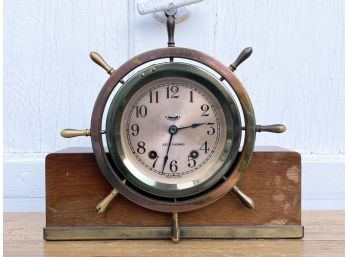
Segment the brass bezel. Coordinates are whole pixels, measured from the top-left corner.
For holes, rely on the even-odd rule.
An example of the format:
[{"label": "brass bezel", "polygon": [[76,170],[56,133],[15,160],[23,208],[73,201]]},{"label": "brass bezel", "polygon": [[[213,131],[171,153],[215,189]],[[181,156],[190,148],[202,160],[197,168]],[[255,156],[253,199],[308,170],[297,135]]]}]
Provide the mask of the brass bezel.
[{"label": "brass bezel", "polygon": [[[173,62],[152,65],[136,73],[117,91],[109,108],[106,123],[106,135],[109,152],[117,169],[125,179],[134,185],[140,192],[144,191],[149,194],[149,197],[162,197],[175,198],[178,200],[183,197],[189,197],[193,198],[196,195],[212,188],[228,173],[231,167],[235,162],[240,145],[241,136],[242,132],[241,127],[241,122],[238,107],[234,100],[232,95],[221,81],[216,78],[209,72],[192,64]],[[188,83],[199,84],[205,87],[216,97],[222,108],[226,119],[227,135],[224,149],[220,157],[213,174],[208,178],[202,178],[194,183],[196,185],[184,189],[184,185],[179,186],[180,190],[175,188],[175,185],[167,184],[151,180],[149,177],[142,180],[135,174],[142,173],[134,168],[127,165],[129,161],[123,149],[121,141],[121,125],[124,111],[130,99],[135,93],[143,87],[154,81],[164,81],[174,77],[179,77]],[[169,198],[168,201],[173,202]]]}]

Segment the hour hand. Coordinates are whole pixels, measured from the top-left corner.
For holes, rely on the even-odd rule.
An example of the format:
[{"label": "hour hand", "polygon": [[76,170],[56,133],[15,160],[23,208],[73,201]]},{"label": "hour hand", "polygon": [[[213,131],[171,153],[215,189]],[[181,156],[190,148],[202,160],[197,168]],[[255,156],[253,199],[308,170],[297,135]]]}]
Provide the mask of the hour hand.
[{"label": "hour hand", "polygon": [[195,128],[205,124],[207,123],[194,123],[189,126],[182,127],[177,129],[178,130],[189,128]]}]

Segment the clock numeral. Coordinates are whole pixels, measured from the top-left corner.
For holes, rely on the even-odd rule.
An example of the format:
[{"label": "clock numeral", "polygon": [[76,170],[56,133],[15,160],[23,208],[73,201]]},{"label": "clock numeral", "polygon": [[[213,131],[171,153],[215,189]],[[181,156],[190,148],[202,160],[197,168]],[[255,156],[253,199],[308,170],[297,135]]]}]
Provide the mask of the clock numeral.
[{"label": "clock numeral", "polygon": [[211,127],[210,128],[207,132],[208,135],[214,135],[216,130],[215,129],[214,127],[215,123],[210,123],[206,124]]},{"label": "clock numeral", "polygon": [[154,103],[159,103],[159,99],[158,101],[159,97],[159,92],[157,91],[154,92],[154,98],[153,95],[153,91],[150,91],[150,95],[149,93],[150,97],[150,103],[156,102]]},{"label": "clock numeral", "polygon": [[144,105],[140,105],[142,106],[136,106],[136,116],[137,118],[141,117],[145,117],[147,114],[147,107]]},{"label": "clock numeral", "polygon": [[179,98],[178,91],[179,93],[179,89],[178,86],[173,86],[169,87],[166,87],[167,95],[167,99],[172,98]]},{"label": "clock numeral", "polygon": [[207,141],[205,141],[205,142],[199,149],[199,150],[204,151],[204,152],[206,155],[209,150],[208,146],[207,145]]},{"label": "clock numeral", "polygon": [[145,143],[146,142],[141,141],[139,143],[138,141],[138,145],[137,152],[140,154],[144,154],[146,152]]},{"label": "clock numeral", "polygon": [[139,126],[137,124],[133,124],[131,127],[132,133],[133,136],[137,136],[139,133]]},{"label": "clock numeral", "polygon": [[210,105],[204,104],[201,106],[201,110],[204,112],[200,115],[203,116],[205,116],[206,117],[210,115],[206,112],[208,112],[210,107],[208,106]]},{"label": "clock numeral", "polygon": [[193,103],[193,91],[191,89],[190,94],[190,103]]},{"label": "clock numeral", "polygon": [[157,156],[154,161],[152,167],[153,168],[155,168],[156,163],[159,158],[159,156]]},{"label": "clock numeral", "polygon": [[169,167],[172,172],[176,172],[178,169],[177,162],[178,161],[175,160],[171,161]]},{"label": "clock numeral", "polygon": [[196,160],[194,159],[189,155],[188,156],[188,167],[192,168],[196,166]]}]

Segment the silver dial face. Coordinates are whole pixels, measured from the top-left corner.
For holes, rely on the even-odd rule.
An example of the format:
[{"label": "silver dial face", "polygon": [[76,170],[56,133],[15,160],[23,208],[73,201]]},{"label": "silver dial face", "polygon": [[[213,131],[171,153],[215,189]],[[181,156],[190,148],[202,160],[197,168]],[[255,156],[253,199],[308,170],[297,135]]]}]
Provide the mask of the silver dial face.
[{"label": "silver dial face", "polygon": [[226,119],[222,108],[216,97],[204,86],[190,79],[172,77],[153,81],[137,90],[128,102],[122,114],[121,131],[121,143],[125,153],[124,162],[130,172],[136,177],[148,185],[165,189],[181,190],[195,186],[209,179],[224,161],[224,152],[227,136]]}]

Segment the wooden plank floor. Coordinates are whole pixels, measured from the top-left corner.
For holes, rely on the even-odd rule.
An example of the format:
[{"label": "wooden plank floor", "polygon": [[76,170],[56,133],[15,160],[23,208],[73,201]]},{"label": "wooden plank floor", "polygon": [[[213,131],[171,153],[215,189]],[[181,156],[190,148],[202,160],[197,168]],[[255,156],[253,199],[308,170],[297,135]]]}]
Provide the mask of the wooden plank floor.
[{"label": "wooden plank floor", "polygon": [[37,257],[44,256],[93,256],[97,257],[116,256],[207,256],[254,256],[261,257],[265,256],[280,257],[293,257],[308,256],[313,257],[328,256],[332,257],[339,256],[344,256],[344,211],[307,211],[302,214],[303,223],[305,227],[305,236],[303,239],[281,240],[183,240],[177,244],[174,243],[169,240],[139,240],[101,241],[45,242],[42,238],[42,229],[45,224],[45,213],[4,213],[4,256],[8,257],[15,256]]}]

